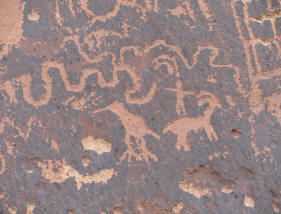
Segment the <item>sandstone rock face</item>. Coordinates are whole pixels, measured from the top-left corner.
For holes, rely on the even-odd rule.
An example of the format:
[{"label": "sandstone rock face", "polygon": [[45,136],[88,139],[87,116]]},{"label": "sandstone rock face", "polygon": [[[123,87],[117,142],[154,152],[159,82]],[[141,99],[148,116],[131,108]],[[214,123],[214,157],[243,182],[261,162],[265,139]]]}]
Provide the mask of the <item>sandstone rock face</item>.
[{"label": "sandstone rock face", "polygon": [[252,214],[280,213],[281,198],[281,2],[277,0],[107,0],[28,0],[0,0],[0,213],[6,214],[151,214]]}]

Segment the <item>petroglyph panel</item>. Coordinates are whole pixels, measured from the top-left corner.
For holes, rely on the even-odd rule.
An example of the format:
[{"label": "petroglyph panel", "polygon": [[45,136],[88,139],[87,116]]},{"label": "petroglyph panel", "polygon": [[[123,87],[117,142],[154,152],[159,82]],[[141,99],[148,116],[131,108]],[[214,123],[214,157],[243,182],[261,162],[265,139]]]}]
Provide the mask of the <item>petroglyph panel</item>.
[{"label": "petroglyph panel", "polygon": [[53,213],[82,214],[130,214],[241,213],[280,213],[281,201],[281,149],[281,0],[227,0],[223,1],[201,0],[48,0],[24,1],[20,0],[0,1],[0,213],[22,214]]}]

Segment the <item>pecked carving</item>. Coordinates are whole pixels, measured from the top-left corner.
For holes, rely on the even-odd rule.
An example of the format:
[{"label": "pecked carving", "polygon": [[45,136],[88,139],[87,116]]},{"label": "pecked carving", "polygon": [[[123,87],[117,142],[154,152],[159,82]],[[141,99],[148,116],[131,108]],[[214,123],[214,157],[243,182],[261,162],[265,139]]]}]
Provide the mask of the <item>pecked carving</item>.
[{"label": "pecked carving", "polygon": [[211,117],[218,106],[218,108],[222,107],[217,97],[211,93],[206,91],[202,91],[196,96],[198,101],[198,106],[202,106],[203,104],[208,103],[208,107],[206,109],[203,113],[204,114],[197,117],[182,117],[173,121],[166,125],[164,129],[164,133],[171,132],[177,135],[177,142],[175,146],[179,150],[183,149],[185,151],[190,151],[190,146],[187,139],[188,133],[192,131],[197,132],[201,129],[204,129],[210,141],[219,139],[211,123]]},{"label": "pecked carving", "polygon": [[[133,158],[138,161],[143,160],[147,162],[151,159],[151,160],[156,161],[158,160],[157,156],[148,150],[144,136],[148,135],[152,135],[155,139],[160,139],[160,136],[148,127],[145,123],[144,119],[139,116],[133,114],[128,111],[125,107],[123,103],[117,101],[103,108],[97,110],[93,112],[95,114],[102,111],[108,110],[116,114],[119,118],[126,131],[124,141],[127,147],[127,151],[123,154],[120,160],[124,160],[124,159],[128,158],[128,162],[133,161]],[[131,137],[135,139],[137,149],[134,149],[133,143]]]}]

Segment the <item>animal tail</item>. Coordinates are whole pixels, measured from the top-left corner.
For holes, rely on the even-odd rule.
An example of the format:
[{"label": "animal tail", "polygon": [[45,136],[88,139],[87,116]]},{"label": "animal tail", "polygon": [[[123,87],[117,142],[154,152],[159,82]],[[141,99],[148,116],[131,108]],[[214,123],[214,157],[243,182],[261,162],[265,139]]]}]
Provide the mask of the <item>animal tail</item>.
[{"label": "animal tail", "polygon": [[169,124],[165,126],[163,130],[164,133],[168,133],[166,132],[170,131],[170,124]]},{"label": "animal tail", "polygon": [[108,107],[104,107],[104,108],[97,109],[92,112],[94,114],[102,112],[109,109],[106,108]]},{"label": "animal tail", "polygon": [[157,139],[160,139],[160,136],[156,133],[154,131],[150,131],[150,134]]}]

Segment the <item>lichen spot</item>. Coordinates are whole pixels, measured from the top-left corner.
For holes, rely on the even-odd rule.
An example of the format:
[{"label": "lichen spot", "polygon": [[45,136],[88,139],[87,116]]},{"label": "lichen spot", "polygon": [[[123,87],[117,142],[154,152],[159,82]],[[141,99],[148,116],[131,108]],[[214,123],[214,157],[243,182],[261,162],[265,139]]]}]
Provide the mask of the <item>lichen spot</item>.
[{"label": "lichen spot", "polygon": [[233,190],[232,189],[225,186],[221,189],[221,192],[228,194],[230,194]]},{"label": "lichen spot", "polygon": [[84,150],[90,150],[94,151],[98,154],[100,155],[104,153],[112,151],[111,150],[111,143],[108,142],[100,138],[96,138],[96,139],[89,135],[89,136],[83,139],[82,142],[82,143]]},{"label": "lichen spot", "polygon": [[249,197],[250,196],[245,195],[244,200],[244,205],[251,208],[254,208],[255,203],[253,198]]},{"label": "lichen spot", "polygon": [[184,191],[188,193],[193,195],[194,197],[199,198],[203,196],[208,196],[212,195],[212,193],[209,188],[205,188],[200,186],[193,183],[189,183],[189,185],[186,181],[182,181],[179,183],[179,187]]},{"label": "lichen spot", "polygon": [[175,214],[180,214],[184,206],[184,203],[182,202],[180,202],[174,206],[172,210],[172,213]]},{"label": "lichen spot", "polygon": [[39,20],[40,16],[35,10],[33,10],[28,14],[28,18],[30,21],[34,21],[37,22]]}]

